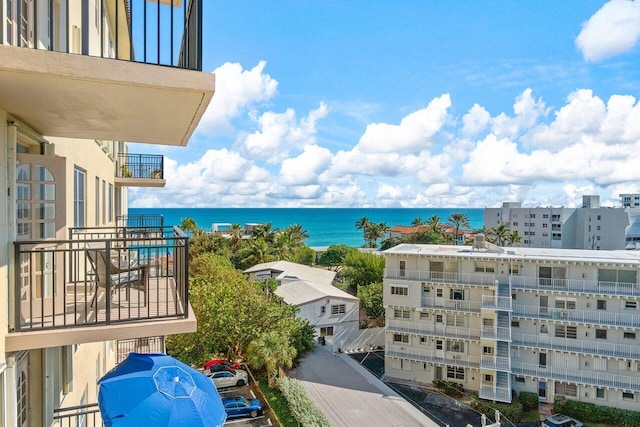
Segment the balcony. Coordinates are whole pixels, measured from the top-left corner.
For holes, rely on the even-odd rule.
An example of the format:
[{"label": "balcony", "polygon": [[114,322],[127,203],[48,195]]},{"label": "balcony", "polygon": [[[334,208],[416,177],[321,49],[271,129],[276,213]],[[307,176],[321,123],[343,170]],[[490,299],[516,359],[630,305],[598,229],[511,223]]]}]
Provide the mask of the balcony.
[{"label": "balcony", "polygon": [[496,277],[492,274],[460,273],[454,273],[432,272],[420,270],[411,270],[386,268],[384,271],[384,278],[398,280],[406,280],[426,282],[437,283],[443,283],[482,286],[496,286]]},{"label": "balcony", "polygon": [[10,331],[6,339],[7,351],[11,351],[67,345],[77,343],[156,336],[160,330],[163,335],[195,331],[196,323],[188,302],[188,238],[177,228],[160,228],[101,228],[71,229],[69,240],[23,241],[15,243],[15,284],[11,293]]},{"label": "balcony", "polygon": [[55,7],[39,3],[0,0],[2,11],[8,11],[0,40],[0,108],[31,127],[38,133],[48,136],[137,142],[185,146],[202,117],[213,95],[215,80],[213,73],[202,73],[202,0],[173,1],[174,7],[168,1],[132,0],[103,0],[96,10],[87,2],[72,0],[60,0]]},{"label": "balcony", "polygon": [[491,386],[493,385],[481,385],[479,392],[479,397],[483,399],[492,400],[510,403],[511,401],[511,392],[510,388]]},{"label": "balcony", "polygon": [[446,326],[443,324],[437,325],[420,323],[416,322],[403,321],[392,319],[386,319],[386,330],[390,332],[418,334],[417,335],[433,336],[480,341],[480,330],[478,329]]},{"label": "balcony", "polygon": [[512,311],[512,298],[510,297],[489,295],[482,295],[482,308],[485,309],[497,310],[506,311]]},{"label": "balcony", "polygon": [[581,340],[565,338],[561,338],[545,335],[537,335],[513,334],[513,345],[515,346],[571,352],[579,354],[589,354],[601,356],[607,356],[628,359],[640,359],[640,346],[625,345],[589,340]]},{"label": "balcony", "polygon": [[485,369],[489,369],[498,371],[511,372],[511,363],[509,357],[501,357],[497,356],[481,355],[481,363],[480,367]]},{"label": "balcony", "polygon": [[636,283],[613,282],[567,279],[558,279],[534,277],[525,277],[511,276],[510,280],[512,288],[539,291],[568,292],[589,294],[630,296],[636,296],[640,297],[640,285]]},{"label": "balcony", "polygon": [[167,184],[164,178],[164,156],[160,155],[119,153],[116,165],[115,182],[116,185],[131,187],[163,187]]},{"label": "balcony", "polygon": [[125,360],[131,352],[147,354],[160,353],[166,353],[165,348],[165,336],[155,336],[153,337],[147,337],[122,340],[117,341],[116,363],[118,364]]},{"label": "balcony", "polygon": [[513,316],[517,317],[536,318],[591,324],[618,326],[640,328],[640,315],[635,315],[609,312],[605,311],[587,311],[568,309],[560,309],[545,307],[518,305],[514,305],[513,310]]},{"label": "balcony", "polygon": [[578,370],[573,370],[548,366],[539,366],[535,364],[528,364],[512,361],[512,373],[516,375],[526,375],[535,378],[541,378],[600,387],[608,387],[632,391],[640,391],[640,377],[632,376],[622,376],[592,371]]},{"label": "balcony", "polygon": [[116,221],[117,227],[145,227],[164,228],[164,220],[163,215],[155,214],[137,214],[133,215],[122,215],[116,217]]},{"label": "balcony", "polygon": [[481,359],[477,356],[471,356],[442,351],[424,350],[409,347],[394,345],[386,345],[385,350],[385,356],[422,362],[427,362],[447,365],[464,367],[479,368]]},{"label": "balcony", "polygon": [[90,427],[100,427],[104,426],[99,408],[97,403],[93,403],[84,405],[54,409],[53,424],[54,425],[62,427],[81,426]]},{"label": "balcony", "polygon": [[481,302],[477,301],[471,301],[437,298],[423,297],[421,301],[421,308],[440,309],[455,311],[473,312],[478,313],[481,311]]},{"label": "balcony", "polygon": [[511,329],[508,327],[497,327],[483,326],[481,330],[481,337],[487,339],[506,341],[511,341]]}]

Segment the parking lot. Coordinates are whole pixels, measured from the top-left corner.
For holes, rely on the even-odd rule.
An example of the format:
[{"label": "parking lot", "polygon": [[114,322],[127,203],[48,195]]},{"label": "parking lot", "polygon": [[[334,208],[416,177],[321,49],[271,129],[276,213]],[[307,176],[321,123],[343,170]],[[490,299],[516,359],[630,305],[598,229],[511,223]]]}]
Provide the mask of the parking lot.
[{"label": "parking lot", "polygon": [[[272,422],[266,414],[254,418],[236,418],[230,419],[224,424],[225,426],[242,427],[252,427],[273,426]],[[256,398],[256,394],[254,390],[255,383],[253,383],[240,387],[233,387],[221,389],[218,390],[220,397],[231,396],[242,396],[248,398]],[[266,405],[263,400],[263,405]]]}]

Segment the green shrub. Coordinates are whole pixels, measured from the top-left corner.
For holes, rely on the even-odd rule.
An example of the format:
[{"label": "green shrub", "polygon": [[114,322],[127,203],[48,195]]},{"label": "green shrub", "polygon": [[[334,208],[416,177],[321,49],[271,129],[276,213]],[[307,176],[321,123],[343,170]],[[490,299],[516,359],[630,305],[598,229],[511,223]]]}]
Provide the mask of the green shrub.
[{"label": "green shrub", "polygon": [[520,422],[523,418],[524,412],[522,403],[516,400],[509,404],[507,403],[497,403],[483,399],[480,399],[476,394],[472,394],[471,407],[479,412],[483,413],[492,419],[495,417],[495,410],[497,410],[503,415],[506,420],[513,422]]},{"label": "green shrub", "polygon": [[521,391],[518,398],[523,407],[523,411],[530,411],[538,408],[539,400],[537,393],[529,392]]},{"label": "green shrub", "polygon": [[554,401],[554,413],[561,413],[585,422],[611,424],[625,427],[640,426],[640,412],[619,409],[611,407],[599,406],[591,403],[568,400],[562,396],[557,396]]},{"label": "green shrub", "polygon": [[277,378],[277,386],[288,402],[291,412],[301,425],[308,427],[330,427],[330,423],[326,417],[315,405],[310,399],[301,384],[297,380],[286,377]]},{"label": "green shrub", "polygon": [[458,383],[442,380],[434,380],[433,383],[434,386],[439,389],[445,394],[449,396],[458,396],[464,393],[464,389],[463,385]]},{"label": "green shrub", "polygon": [[283,427],[298,427],[299,424],[291,412],[287,401],[280,390],[274,388],[274,389],[269,388],[267,379],[262,379],[258,381],[259,387],[268,403],[276,414],[278,419]]}]

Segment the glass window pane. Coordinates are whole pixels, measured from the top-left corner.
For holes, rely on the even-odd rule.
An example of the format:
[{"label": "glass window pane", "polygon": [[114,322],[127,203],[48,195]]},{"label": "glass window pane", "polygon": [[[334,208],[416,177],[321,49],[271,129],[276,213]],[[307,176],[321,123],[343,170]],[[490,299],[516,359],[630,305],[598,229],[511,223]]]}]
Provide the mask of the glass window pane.
[{"label": "glass window pane", "polygon": [[598,279],[599,281],[608,282],[615,282],[617,281],[617,277],[616,270],[610,269],[598,269]]},{"label": "glass window pane", "polygon": [[19,238],[26,239],[30,238],[30,224],[28,223],[18,223],[17,226],[17,237]]},{"label": "glass window pane", "polygon": [[48,223],[40,223],[39,226],[39,238],[51,238],[55,237],[55,223],[51,222],[46,222]]},{"label": "glass window pane", "polygon": [[37,184],[37,193],[36,200],[55,200],[55,184]]},{"label": "glass window pane", "polygon": [[17,200],[30,200],[30,185],[28,184],[22,184],[18,183],[17,186],[17,195],[16,193]]},{"label": "glass window pane", "polygon": [[46,167],[39,165],[35,165],[35,175],[34,180],[45,181],[54,181],[53,175],[51,173]]},{"label": "glass window pane", "polygon": [[17,180],[30,180],[30,164],[22,164],[24,165],[19,165],[16,170],[17,174]]},{"label": "glass window pane", "polygon": [[42,203],[37,205],[35,215],[36,215],[35,219],[39,219],[54,220],[55,218],[55,203]]},{"label": "glass window pane", "polygon": [[637,279],[637,271],[623,270],[619,270],[618,273],[618,281],[624,283],[636,283]]},{"label": "glass window pane", "polygon": [[26,203],[18,203],[17,206],[17,219],[20,220],[30,219],[30,204]]}]

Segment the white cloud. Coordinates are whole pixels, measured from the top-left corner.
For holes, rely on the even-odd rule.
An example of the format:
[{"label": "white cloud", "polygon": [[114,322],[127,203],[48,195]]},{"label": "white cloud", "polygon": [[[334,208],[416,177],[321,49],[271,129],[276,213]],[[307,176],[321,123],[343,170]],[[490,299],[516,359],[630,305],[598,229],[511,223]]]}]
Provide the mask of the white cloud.
[{"label": "white cloud", "polygon": [[463,116],[463,120],[464,126],[462,130],[463,134],[470,137],[475,135],[485,130],[490,120],[490,113],[483,107],[475,103],[472,108]]},{"label": "white cloud", "polygon": [[266,61],[261,61],[250,70],[245,70],[239,63],[226,63],[213,71],[216,77],[215,82],[215,93],[198,127],[198,131],[207,134],[213,134],[221,130],[230,130],[231,126],[230,121],[240,115],[246,110],[259,103],[267,101],[273,97],[277,90],[278,82],[267,74],[263,73],[266,66]]},{"label": "white cloud", "polygon": [[582,53],[585,60],[590,61],[598,61],[627,52],[634,48],[640,38],[640,0],[610,0],[583,24],[582,29],[575,42]]},{"label": "white cloud", "polygon": [[285,185],[307,185],[317,183],[318,177],[328,166],[331,160],[331,153],[328,149],[314,145],[310,145],[305,147],[302,153],[297,157],[284,160],[280,171],[280,184]]}]

